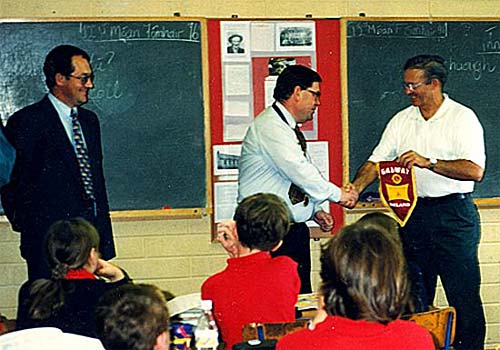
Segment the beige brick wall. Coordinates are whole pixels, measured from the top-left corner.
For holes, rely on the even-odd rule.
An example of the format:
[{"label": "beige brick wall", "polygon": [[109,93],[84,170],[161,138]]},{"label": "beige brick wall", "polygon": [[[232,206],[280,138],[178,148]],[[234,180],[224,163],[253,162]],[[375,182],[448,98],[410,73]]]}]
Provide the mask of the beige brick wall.
[{"label": "beige brick wall", "polygon": [[[209,276],[225,267],[226,255],[219,245],[210,242],[210,221],[208,217],[200,219],[113,222],[113,226],[119,257],[113,261],[126,269],[135,281],[155,284],[177,295],[200,291],[201,283]],[[482,238],[480,246],[480,256],[482,279],[481,289],[487,321],[487,344],[491,346],[500,344],[500,219],[497,209],[480,209],[482,221]],[[17,234],[12,232],[7,224],[0,224],[0,311],[10,317],[15,317],[18,289],[26,277],[25,265],[19,254],[19,239]],[[319,254],[322,241],[311,241],[313,269],[313,289],[319,285]],[[358,219],[365,211],[350,211],[345,222],[350,223]],[[446,301],[442,288],[439,287],[435,305],[446,305]]]}]

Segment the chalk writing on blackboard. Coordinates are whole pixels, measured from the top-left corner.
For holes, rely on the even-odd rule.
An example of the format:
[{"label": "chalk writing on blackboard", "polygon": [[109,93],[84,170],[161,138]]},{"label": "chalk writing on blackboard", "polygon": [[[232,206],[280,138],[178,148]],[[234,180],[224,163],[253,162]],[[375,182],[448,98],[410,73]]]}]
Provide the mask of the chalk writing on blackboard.
[{"label": "chalk writing on blackboard", "polygon": [[[491,74],[496,73],[497,69],[496,61],[492,55],[500,55],[500,40],[494,36],[498,36],[500,32],[497,25],[493,25],[479,32],[479,36],[476,40],[472,40],[472,46],[469,51],[467,46],[464,47],[464,53],[468,51],[471,53],[462,56],[450,55],[447,63],[450,72],[470,72],[474,80],[478,81],[486,74]],[[469,37],[472,30],[470,24],[462,26],[464,36]]]},{"label": "chalk writing on blackboard", "polygon": [[407,38],[420,38],[424,39],[429,38],[446,38],[448,35],[448,30],[447,23],[425,22],[403,22],[393,23],[389,22],[385,23],[357,22],[350,22],[347,27],[347,38],[358,37],[384,37]]},{"label": "chalk writing on blackboard", "polygon": [[95,23],[81,22],[79,28],[79,30],[82,40],[96,42],[109,42],[120,41],[124,42],[131,41],[173,41],[200,42],[200,27],[198,23],[186,22],[180,27],[175,21],[172,24],[163,22],[159,23],[152,22],[146,23],[115,23],[111,22],[105,23]]},{"label": "chalk writing on blackboard", "polygon": [[468,60],[458,57],[450,56],[448,62],[448,68],[450,72],[471,72],[472,76],[476,81],[481,79],[485,73],[490,74],[495,72],[497,67],[496,64],[489,62],[483,57],[479,57],[479,59]]},{"label": "chalk writing on blackboard", "polygon": [[[89,91],[89,95],[94,104],[102,110],[106,109],[102,105],[102,100],[119,100],[124,95],[124,91],[119,79],[114,79],[106,78],[104,81],[94,85],[94,89]],[[113,71],[113,64],[117,57],[117,53],[113,50],[108,50],[101,54],[91,53],[91,61],[94,72],[98,74],[105,74],[106,72]]]},{"label": "chalk writing on blackboard", "polygon": [[490,55],[491,54],[500,54],[500,40],[495,38],[494,35],[499,35],[500,30],[497,26],[493,26],[485,30],[487,34],[488,39],[482,44],[482,52],[478,52],[478,54]]}]

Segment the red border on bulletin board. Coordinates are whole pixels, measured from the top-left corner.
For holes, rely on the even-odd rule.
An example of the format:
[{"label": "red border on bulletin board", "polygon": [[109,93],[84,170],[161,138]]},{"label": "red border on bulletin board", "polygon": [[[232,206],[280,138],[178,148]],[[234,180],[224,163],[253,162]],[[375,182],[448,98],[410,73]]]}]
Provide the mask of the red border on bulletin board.
[{"label": "red border on bulletin board", "polygon": [[[316,24],[316,57],[317,69],[323,80],[321,85],[322,97],[318,115],[318,141],[328,141],[329,149],[329,162],[330,180],[338,186],[342,186],[342,137],[340,63],[340,19],[313,19]],[[223,142],[223,114],[221,57],[220,40],[220,20],[216,19],[207,20],[208,33],[210,102],[211,130],[211,143],[218,145],[235,143]],[[335,220],[335,231],[342,227],[344,222],[343,208],[338,205],[332,203],[330,208]],[[212,185],[216,182],[213,178]],[[281,22],[286,20],[278,20]]]}]

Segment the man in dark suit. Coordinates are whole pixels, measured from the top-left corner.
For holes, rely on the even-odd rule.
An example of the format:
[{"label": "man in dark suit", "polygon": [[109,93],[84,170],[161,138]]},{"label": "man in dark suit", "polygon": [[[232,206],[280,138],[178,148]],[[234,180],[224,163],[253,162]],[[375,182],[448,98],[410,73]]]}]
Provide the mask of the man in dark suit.
[{"label": "man in dark suit", "polygon": [[115,257],[115,251],[109,214],[109,208],[103,172],[100,127],[96,114],[80,107],[88,101],[88,91],[93,88],[93,76],[89,55],[84,51],[71,45],[62,45],[55,48],[47,55],[43,68],[49,92],[42,100],[18,111],[9,118],[5,131],[7,137],[16,150],[16,161],[10,183],[3,188],[2,203],[6,214],[14,230],[21,233],[21,255],[26,261],[30,280],[50,276],[49,267],[44,249],[44,242],[49,226],[57,220],[82,217],[94,224],[100,234],[100,253],[105,260]]}]

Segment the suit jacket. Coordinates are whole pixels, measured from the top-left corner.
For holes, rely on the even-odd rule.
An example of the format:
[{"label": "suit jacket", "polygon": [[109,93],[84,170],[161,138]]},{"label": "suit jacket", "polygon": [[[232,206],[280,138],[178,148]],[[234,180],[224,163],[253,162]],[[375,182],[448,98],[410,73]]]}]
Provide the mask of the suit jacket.
[{"label": "suit jacket", "polygon": [[9,184],[4,187],[2,193],[2,204],[6,214],[14,230],[21,232],[21,255],[26,258],[36,245],[43,244],[49,226],[57,220],[81,216],[94,224],[100,234],[100,251],[104,259],[109,259],[115,256],[115,251],[109,214],[109,209],[102,164],[102,153],[100,127],[96,114],[83,108],[78,108],[80,123],[91,161],[91,167],[98,215],[93,215],[93,203],[84,197],[84,194],[79,167],[74,148],[65,131],[56,110],[46,95],[42,100],[18,111],[9,118],[5,131],[7,137],[16,150],[16,160]]},{"label": "suit jacket", "polygon": [[6,184],[10,181],[10,177],[15,161],[15,150],[10,144],[4,134],[4,127],[0,120],[0,188]]}]

